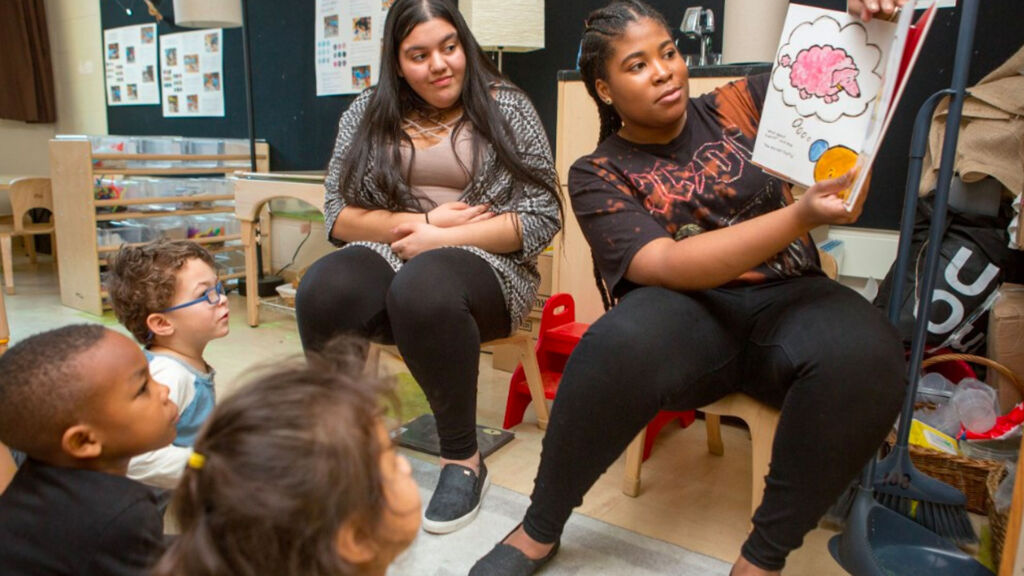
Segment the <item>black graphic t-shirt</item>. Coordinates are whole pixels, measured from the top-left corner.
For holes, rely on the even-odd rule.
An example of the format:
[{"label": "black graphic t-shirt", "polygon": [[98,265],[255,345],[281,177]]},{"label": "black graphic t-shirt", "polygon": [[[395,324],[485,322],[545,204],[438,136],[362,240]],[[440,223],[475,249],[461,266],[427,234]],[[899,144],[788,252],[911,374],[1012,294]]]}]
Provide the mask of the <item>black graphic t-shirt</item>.
[{"label": "black graphic t-shirt", "polygon": [[[569,190],[573,208],[603,278],[617,298],[636,286],[624,278],[633,256],[647,243],[666,236],[680,241],[700,233],[733,225],[788,205],[793,201],[789,186],[750,162],[768,80],[767,73],[736,81],[688,102],[686,125],[680,135],[667,144],[636,144],[614,135],[602,142],[593,153],[576,160],[569,172]],[[816,248],[809,236],[794,241],[788,248],[737,278],[733,283],[757,283],[783,278],[820,273]]]}]

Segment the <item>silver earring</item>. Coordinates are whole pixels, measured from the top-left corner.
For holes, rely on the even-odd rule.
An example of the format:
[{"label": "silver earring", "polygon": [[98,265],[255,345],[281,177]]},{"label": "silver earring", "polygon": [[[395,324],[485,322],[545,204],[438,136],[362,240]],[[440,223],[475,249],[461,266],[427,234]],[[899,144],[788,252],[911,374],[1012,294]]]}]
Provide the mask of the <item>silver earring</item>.
[{"label": "silver earring", "polygon": [[612,100],[609,98],[603,100],[606,105],[612,105]]}]

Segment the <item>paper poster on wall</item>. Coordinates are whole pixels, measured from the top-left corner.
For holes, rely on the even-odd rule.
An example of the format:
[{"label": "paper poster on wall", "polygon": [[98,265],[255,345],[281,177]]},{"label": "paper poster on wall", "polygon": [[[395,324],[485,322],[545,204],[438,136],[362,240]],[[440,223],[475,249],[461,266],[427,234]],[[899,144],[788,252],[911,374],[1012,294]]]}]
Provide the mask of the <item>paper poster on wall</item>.
[{"label": "paper poster on wall", "polygon": [[156,74],[157,66],[157,29],[155,24],[145,24],[104,30],[104,59],[108,106],[153,105],[160,103],[159,85]]},{"label": "paper poster on wall", "polygon": [[163,91],[163,117],[224,117],[222,38],[222,29],[203,29],[195,31],[163,35],[160,39],[161,80]]},{"label": "paper poster on wall", "polygon": [[358,93],[377,82],[379,70],[381,42],[384,20],[393,0],[317,0],[315,24],[315,62],[317,96]]}]

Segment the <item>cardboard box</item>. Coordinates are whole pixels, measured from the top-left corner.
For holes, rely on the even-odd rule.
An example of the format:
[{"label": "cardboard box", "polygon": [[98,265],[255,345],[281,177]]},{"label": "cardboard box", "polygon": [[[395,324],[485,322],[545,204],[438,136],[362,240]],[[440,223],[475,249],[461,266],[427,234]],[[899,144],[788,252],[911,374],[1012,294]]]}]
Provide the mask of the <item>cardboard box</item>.
[{"label": "cardboard box", "polygon": [[551,251],[546,251],[538,257],[538,270],[540,274],[540,285],[538,290],[538,294],[547,296],[552,294],[553,261],[553,256]]},{"label": "cardboard box", "polygon": [[[1000,295],[990,312],[987,337],[987,357],[1007,367],[1019,377],[1024,377],[1024,285],[1005,283],[999,289]],[[989,384],[998,390],[1001,413],[1006,413],[1022,400],[1022,393],[1014,387],[1010,381],[994,370],[989,370],[987,378]]]}]

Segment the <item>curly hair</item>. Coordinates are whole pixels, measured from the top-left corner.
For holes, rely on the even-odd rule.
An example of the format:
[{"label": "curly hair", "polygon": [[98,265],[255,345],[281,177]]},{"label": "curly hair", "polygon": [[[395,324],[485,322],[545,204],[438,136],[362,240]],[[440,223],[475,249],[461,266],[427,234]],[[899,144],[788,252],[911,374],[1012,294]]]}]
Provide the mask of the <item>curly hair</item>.
[{"label": "curly hair", "polygon": [[152,335],[147,324],[148,315],[167,309],[171,304],[175,289],[177,271],[190,259],[199,259],[216,270],[216,264],[211,254],[200,245],[190,241],[174,241],[163,239],[151,243],[133,246],[123,246],[109,262],[105,283],[114,313],[119,320],[142,345],[151,344]]},{"label": "curly hair", "polygon": [[359,571],[337,553],[336,536],[346,522],[355,522],[366,535],[379,541],[387,538],[382,520],[387,502],[379,463],[385,447],[378,436],[384,398],[396,405],[391,382],[363,373],[366,341],[344,337],[327,345],[325,352],[266,369],[217,406],[194,445],[203,462],[186,468],[171,505],[182,531],[153,570],[153,576],[223,576],[245,574],[273,574],[279,576],[345,576]]},{"label": "curly hair", "polygon": [[0,357],[0,441],[35,458],[45,458],[59,448],[63,432],[75,423],[77,411],[90,391],[77,367],[78,359],[91,350],[108,334],[124,338],[98,324],[75,324],[36,334],[19,342]]}]

